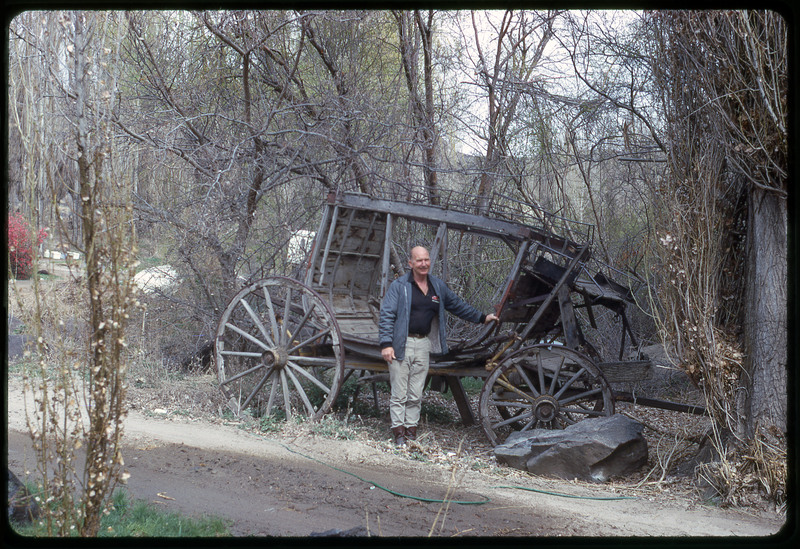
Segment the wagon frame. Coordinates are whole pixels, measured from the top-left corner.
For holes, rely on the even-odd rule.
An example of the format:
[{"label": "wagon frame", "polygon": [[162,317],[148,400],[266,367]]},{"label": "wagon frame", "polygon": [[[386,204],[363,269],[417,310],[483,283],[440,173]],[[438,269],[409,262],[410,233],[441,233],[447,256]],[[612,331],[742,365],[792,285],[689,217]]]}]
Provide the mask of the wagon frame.
[{"label": "wagon frame", "polygon": [[[637,397],[611,385],[649,378],[653,366],[648,358],[637,354],[638,343],[626,316],[626,306],[634,301],[630,288],[611,279],[591,257],[594,226],[562,218],[535,206],[495,194],[489,202],[460,192],[431,200],[425,189],[409,187],[396,194],[368,194],[343,190],[332,191],[324,201],[321,221],[299,279],[273,276],[248,284],[231,299],[218,324],[214,353],[220,386],[232,411],[237,414],[251,406],[265,414],[303,415],[317,420],[330,410],[344,382],[356,373],[360,381],[373,381],[389,371],[379,352],[378,323],[380,301],[393,279],[405,272],[395,239],[396,225],[426,227],[431,240],[423,243],[430,249],[431,261],[446,281],[450,278],[448,256],[450,235],[498,243],[498,250],[487,251],[508,269],[489,299],[500,322],[454,333],[448,354],[431,357],[429,376],[432,385],[439,381],[452,392],[465,426],[479,421],[492,445],[501,442],[510,432],[538,428],[559,428],[589,417],[613,415],[615,401],[628,401],[685,412],[704,413],[701,407]],[[604,360],[585,336],[578,310],[584,308],[589,323],[595,328],[595,308],[605,308],[618,316],[621,325],[619,350],[612,360]],[[462,377],[483,378],[477,418],[462,385]],[[478,244],[471,249],[479,256]]]}]

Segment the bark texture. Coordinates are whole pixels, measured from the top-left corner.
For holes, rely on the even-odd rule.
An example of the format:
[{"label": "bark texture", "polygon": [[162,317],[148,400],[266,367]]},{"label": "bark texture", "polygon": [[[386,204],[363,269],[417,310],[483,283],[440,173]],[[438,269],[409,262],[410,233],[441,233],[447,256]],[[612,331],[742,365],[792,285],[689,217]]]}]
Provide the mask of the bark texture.
[{"label": "bark texture", "polygon": [[748,213],[747,282],[745,291],[744,340],[746,352],[743,400],[740,412],[745,417],[743,436],[751,437],[759,426],[773,425],[782,432],[786,432],[787,400],[787,349],[788,341],[787,294],[788,290],[787,265],[787,213],[786,200],[777,194],[756,189],[750,195]]}]

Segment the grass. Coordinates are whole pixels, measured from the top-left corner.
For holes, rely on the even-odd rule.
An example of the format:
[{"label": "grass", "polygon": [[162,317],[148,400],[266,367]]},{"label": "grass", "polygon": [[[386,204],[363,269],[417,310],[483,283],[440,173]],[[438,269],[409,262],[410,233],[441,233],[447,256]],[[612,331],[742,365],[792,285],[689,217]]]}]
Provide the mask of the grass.
[{"label": "grass", "polygon": [[480,394],[484,384],[484,380],[482,378],[470,377],[462,377],[461,380],[462,385],[466,393],[470,396],[474,396]]},{"label": "grass", "polygon": [[[133,500],[126,491],[117,491],[113,497],[113,508],[110,513],[102,518],[98,537],[230,537],[229,522],[219,517],[191,518],[184,516],[179,513],[163,511],[153,504],[140,500]],[[15,529],[18,534],[25,537],[47,537],[47,531],[43,521],[28,525],[15,525]]]},{"label": "grass", "polygon": [[[484,379],[473,377],[461,377],[460,380],[463,388],[467,396],[475,396],[481,393],[484,383]],[[449,400],[453,400],[452,392],[448,389],[442,393],[443,397]]]},{"label": "grass", "polygon": [[272,414],[260,417],[259,420],[259,428],[261,432],[274,433],[282,431],[286,419],[285,410],[279,409]]},{"label": "grass", "polygon": [[332,417],[326,416],[311,425],[311,433],[317,435],[338,440],[350,440],[354,438],[357,431],[342,421]]},{"label": "grass", "polygon": [[26,375],[33,378],[39,376],[40,372],[39,364],[33,355],[26,357],[21,357],[14,360],[9,360],[7,363],[7,374],[9,375],[13,374],[22,376]]}]

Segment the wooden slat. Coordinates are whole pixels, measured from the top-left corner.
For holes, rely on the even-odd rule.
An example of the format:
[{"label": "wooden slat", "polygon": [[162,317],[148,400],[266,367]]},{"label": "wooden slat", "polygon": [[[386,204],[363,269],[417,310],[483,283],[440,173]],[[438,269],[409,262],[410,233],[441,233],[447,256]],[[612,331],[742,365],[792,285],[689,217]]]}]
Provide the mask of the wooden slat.
[{"label": "wooden slat", "polygon": [[603,373],[609,383],[633,383],[652,378],[653,374],[652,362],[648,360],[642,361],[622,361],[600,362],[596,364]]}]

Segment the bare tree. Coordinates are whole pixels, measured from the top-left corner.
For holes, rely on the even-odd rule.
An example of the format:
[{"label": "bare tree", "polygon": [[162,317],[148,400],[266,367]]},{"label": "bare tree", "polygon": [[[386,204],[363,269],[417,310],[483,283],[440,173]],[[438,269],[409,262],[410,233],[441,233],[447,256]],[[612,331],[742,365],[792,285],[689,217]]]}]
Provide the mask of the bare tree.
[{"label": "bare tree", "polygon": [[[49,534],[96,536],[103,513],[115,487],[126,476],[121,450],[125,406],[127,359],[125,332],[128,317],[136,303],[132,280],[136,249],[132,229],[129,187],[115,164],[116,153],[111,113],[118,87],[120,30],[119,18],[114,13],[54,12],[14,21],[15,39],[35,45],[35,56],[42,60],[39,83],[53,94],[47,105],[55,105],[63,118],[53,118],[54,127],[64,120],[72,130],[72,139],[57,146],[45,146],[34,140],[25,142],[29,164],[41,166],[43,174],[52,175],[52,164],[70,161],[66,158],[51,158],[52,152],[70,154],[77,167],[82,238],[75,241],[62,225],[61,237],[86,257],[86,329],[79,332],[88,334],[83,352],[70,352],[53,334],[58,332],[51,317],[37,283],[33,283],[36,297],[33,319],[36,331],[39,369],[33,391],[34,405],[28,418],[46,503],[53,506],[45,515]],[[48,195],[33,179],[27,181],[28,208],[34,207]],[[87,457],[81,471],[76,468],[76,451],[83,446]],[[34,99],[37,93],[35,85],[18,89]]]},{"label": "bare tree", "polygon": [[[642,249],[652,215],[653,185],[647,183],[662,178],[665,147],[663,141],[663,113],[659,108],[650,75],[651,59],[647,54],[648,39],[635,14],[628,12],[599,13],[595,12],[569,12],[562,18],[564,32],[556,34],[556,39],[567,54],[574,78],[569,79],[575,86],[573,100],[560,99],[567,105],[561,119],[565,130],[566,154],[570,157],[585,190],[583,194],[588,201],[584,209],[597,227],[600,251],[605,261],[643,277],[637,272],[644,255],[635,251]],[[631,233],[639,235],[634,244],[630,242]]]},{"label": "bare tree", "polygon": [[[400,11],[393,12],[397,25],[399,41],[400,56],[412,110],[412,117],[417,133],[416,141],[424,153],[423,170],[426,191],[432,204],[440,203],[438,187],[437,160],[438,135],[435,117],[433,58],[434,10],[428,10],[427,15],[416,9],[414,12]],[[420,71],[420,49],[422,58],[422,67]]]},{"label": "bare tree", "polygon": [[[665,264],[671,267],[664,303],[675,322],[666,327],[680,342],[683,362],[707,393],[720,433],[716,442],[724,459],[726,445],[736,448],[752,447],[757,455],[777,455],[787,426],[787,233],[788,143],[787,120],[788,67],[786,23],[778,13],[766,11],[714,11],[706,12],[662,12],[651,15],[662,59],[670,60],[656,73],[672,114],[668,120],[669,158],[672,177],[665,182],[667,217],[660,234],[666,249]],[[729,471],[750,467],[742,460],[730,467],[718,469],[714,474],[726,499],[736,497]],[[769,479],[770,463],[758,461],[758,475],[772,497],[780,498],[783,491],[780,474]],[[735,435],[736,441],[725,440],[725,430]]]},{"label": "bare tree", "polygon": [[388,61],[396,50],[386,37],[392,33],[391,16],[380,12],[221,11],[184,13],[128,13],[131,40],[126,42],[125,59],[127,64],[117,124],[155,163],[156,179],[169,181],[159,188],[141,183],[136,196],[141,219],[165,228],[175,244],[170,253],[184,280],[182,291],[167,297],[173,310],[185,315],[179,323],[208,337],[215,329],[219,311],[244,279],[290,272],[286,249],[294,229],[316,229],[319,199],[341,185],[368,192],[382,181],[399,181],[400,151],[408,126],[396,101],[400,80]]},{"label": "bare tree", "polygon": [[[130,218],[132,213],[129,190],[114,168],[113,123],[111,113],[117,91],[119,39],[113,40],[121,22],[114,15],[75,12],[71,15],[74,28],[74,53],[75,121],[80,195],[82,202],[83,250],[85,254],[90,327],[88,372],[89,428],[86,437],[86,457],[83,504],[85,516],[79,532],[84,536],[97,536],[103,511],[117,483],[124,473],[121,449],[123,422],[127,409],[125,405],[127,358],[125,338],[126,320],[135,304],[133,276],[133,267],[136,260],[135,236],[131,231]],[[108,56],[112,70],[103,72],[102,55]],[[95,41],[94,35],[104,36],[108,32],[109,41]],[[103,51],[91,51],[96,44],[103,44]],[[103,79],[91,78],[99,73]]]},{"label": "bare tree", "polygon": [[[472,31],[474,38],[476,84],[484,91],[487,102],[486,152],[477,194],[487,198],[496,187],[495,174],[504,172],[505,160],[513,155],[510,145],[521,99],[526,93],[547,45],[554,34],[553,23],[555,12],[546,13],[519,11],[505,11],[498,22],[488,16],[481,24],[478,13],[472,12]],[[487,45],[482,25],[488,25],[496,36]]]},{"label": "bare tree", "polygon": [[[272,214],[261,220],[265,201],[279,187],[314,176],[314,161],[306,155],[311,147],[276,121],[294,117],[293,107],[286,105],[286,97],[265,90],[261,55],[276,45],[297,17],[276,13],[219,12],[215,13],[127,13],[131,39],[126,45],[125,60],[132,69],[124,83],[123,107],[115,121],[132,141],[146,148],[153,159],[159,158],[155,173],[170,183],[145,195],[142,188],[136,196],[140,217],[167,230],[173,244],[170,260],[178,265],[186,283],[183,292],[165,297],[183,316],[179,324],[201,333],[198,348],[211,337],[218,314],[240,283],[238,277],[258,276],[265,269],[285,270],[285,246],[295,222],[306,214],[306,208],[288,208],[288,203],[273,203]],[[292,50],[281,52],[291,60]]]},{"label": "bare tree", "polygon": [[[700,187],[716,185],[719,190],[708,198],[714,200],[727,229],[721,234],[740,234],[732,247],[721,240],[719,253],[724,263],[743,266],[716,275],[725,291],[716,297],[722,301],[733,299],[739,304],[739,311],[717,304],[712,320],[720,327],[741,321],[744,330],[742,342],[747,364],[736,378],[744,385],[734,390],[739,409],[731,424],[740,435],[752,436],[758,426],[776,426],[782,433],[786,425],[786,290],[787,88],[786,26],[776,12],[753,12],[667,13],[660,18],[672,34],[668,52],[674,60],[668,82],[673,91],[672,105],[686,114],[672,125],[674,133],[681,127],[692,128],[686,121],[694,122],[713,137],[705,151],[673,137],[675,169]],[[717,159],[704,170],[698,170],[696,160],[713,153]],[[747,283],[740,283],[739,274],[746,274]],[[747,209],[740,206],[744,197]]]}]

